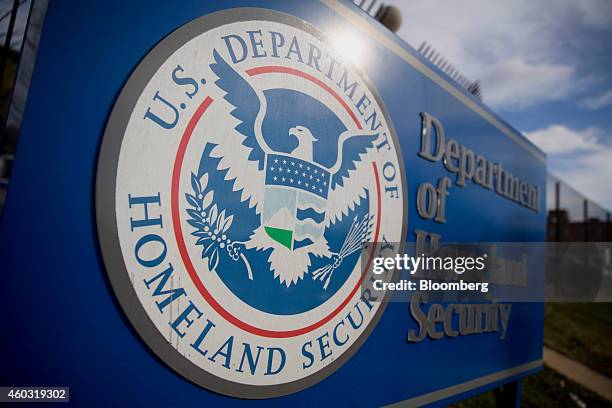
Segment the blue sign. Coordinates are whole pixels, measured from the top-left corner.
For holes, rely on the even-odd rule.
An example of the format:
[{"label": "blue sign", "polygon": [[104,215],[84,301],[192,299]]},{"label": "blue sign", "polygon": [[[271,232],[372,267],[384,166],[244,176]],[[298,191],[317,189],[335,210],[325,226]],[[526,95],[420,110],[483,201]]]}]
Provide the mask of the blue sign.
[{"label": "blue sign", "polygon": [[[406,242],[423,252],[444,242],[536,242],[545,240],[546,157],[521,135],[387,30],[348,2],[296,2],[242,0],[211,4],[193,1],[139,5],[93,1],[86,4],[50,3],[44,26],[0,236],[5,275],[1,303],[10,312],[10,335],[2,338],[3,358],[11,368],[0,373],[2,383],[70,386],[72,401],[88,405],[127,404],[152,405],[238,404],[295,405],[330,404],[376,406],[397,403],[444,405],[533,373],[542,367],[543,304],[495,302],[454,312],[451,303],[436,303],[420,293],[409,303],[387,303],[361,285],[378,249],[399,252]],[[362,244],[373,243],[363,257]]]}]

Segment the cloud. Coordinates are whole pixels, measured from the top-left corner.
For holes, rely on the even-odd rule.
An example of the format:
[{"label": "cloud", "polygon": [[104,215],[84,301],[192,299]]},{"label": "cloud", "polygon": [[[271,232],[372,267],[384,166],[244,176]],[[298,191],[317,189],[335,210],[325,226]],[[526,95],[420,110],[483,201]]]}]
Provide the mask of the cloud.
[{"label": "cloud", "polygon": [[541,102],[561,99],[569,95],[572,90],[572,78],[574,74],[574,67],[561,64],[529,63],[519,58],[511,58],[499,61],[491,66],[481,80],[485,94],[487,102],[493,106],[503,106],[507,108],[523,108]]},{"label": "cloud", "polygon": [[450,1],[442,0],[412,0],[408,2],[395,2],[402,12],[404,24],[397,33],[416,49],[423,41],[427,41],[467,77],[473,80],[482,80],[484,101],[495,108],[521,110],[539,103],[575,97],[584,90],[585,83],[592,72],[578,72],[585,62],[576,52],[596,45],[585,38],[586,33],[599,33],[612,28],[612,0],[557,0],[552,7],[549,1],[525,0],[499,1],[475,0]]},{"label": "cloud", "polygon": [[593,127],[580,130],[575,130],[556,123],[546,128],[530,132],[523,132],[531,141],[548,153],[548,162],[550,171],[556,175],[567,184],[577,187],[581,194],[598,203],[602,204],[608,208],[612,208],[612,184],[610,180],[612,173],[612,146],[602,142],[611,138],[601,128]]},{"label": "cloud", "polygon": [[557,124],[553,124],[546,128],[530,132],[524,132],[525,136],[548,154],[565,154],[577,152],[582,152],[593,151],[601,148],[597,137],[603,133],[600,129],[593,127],[581,130],[573,130],[565,126]]},{"label": "cloud", "polygon": [[598,30],[604,30],[609,28],[612,21],[612,3],[608,0],[578,0],[573,3],[575,12],[579,13],[580,17],[583,21],[585,26]]},{"label": "cloud", "polygon": [[579,106],[589,109],[593,110],[597,110],[607,106],[612,105],[612,89],[598,96],[583,99],[579,104]]},{"label": "cloud", "polygon": [[577,187],[580,193],[592,200],[608,209],[612,208],[612,183],[610,183],[610,178],[612,174],[612,148],[608,147],[595,152],[591,154],[581,156],[570,162],[564,161],[559,162],[553,158],[549,158],[549,166],[552,172],[571,186]]}]

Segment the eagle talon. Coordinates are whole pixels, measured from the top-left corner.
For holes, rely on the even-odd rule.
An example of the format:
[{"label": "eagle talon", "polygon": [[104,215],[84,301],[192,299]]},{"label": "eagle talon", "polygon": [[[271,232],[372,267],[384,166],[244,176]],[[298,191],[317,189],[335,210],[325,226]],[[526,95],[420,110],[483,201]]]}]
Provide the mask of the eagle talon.
[{"label": "eagle talon", "polygon": [[342,264],[343,258],[340,254],[335,254],[335,253],[330,256],[332,261],[324,267],[318,269],[313,272],[312,277],[313,279],[322,281],[326,279],[330,274]]},{"label": "eagle talon", "polygon": [[333,269],[335,269],[339,267],[343,260],[343,258],[341,255],[337,254],[333,254],[332,256],[333,264]]},{"label": "eagle talon", "polygon": [[238,261],[242,252],[245,248],[245,244],[241,242],[230,242],[226,247],[227,252],[231,259],[235,261]]}]

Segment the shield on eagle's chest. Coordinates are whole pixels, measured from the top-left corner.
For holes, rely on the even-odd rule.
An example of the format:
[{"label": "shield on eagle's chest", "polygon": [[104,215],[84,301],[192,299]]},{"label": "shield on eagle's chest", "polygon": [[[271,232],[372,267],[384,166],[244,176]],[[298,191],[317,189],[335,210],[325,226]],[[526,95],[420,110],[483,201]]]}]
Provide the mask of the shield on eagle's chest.
[{"label": "shield on eagle's chest", "polygon": [[330,172],[318,165],[285,155],[270,154],[267,158],[262,223],[268,236],[275,241],[291,250],[295,250],[313,244],[324,234],[325,207],[330,183]]}]

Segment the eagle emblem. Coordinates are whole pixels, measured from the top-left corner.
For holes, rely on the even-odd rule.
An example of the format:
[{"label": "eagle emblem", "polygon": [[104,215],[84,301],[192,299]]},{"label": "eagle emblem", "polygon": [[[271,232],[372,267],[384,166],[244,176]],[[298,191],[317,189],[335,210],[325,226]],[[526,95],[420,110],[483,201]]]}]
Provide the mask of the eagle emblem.
[{"label": "eagle emblem", "polygon": [[368,164],[363,159],[373,145],[378,132],[346,128],[336,114],[322,102],[301,91],[284,87],[259,89],[248,75],[231,67],[215,49],[210,69],[217,77],[214,82],[229,110],[233,126],[232,132],[206,136],[212,139],[205,146],[199,167],[192,172],[193,194],[187,194],[189,222],[194,228],[193,234],[211,273],[227,274],[220,265],[230,262],[241,264],[248,279],[254,282],[268,274],[279,284],[288,288],[306,281],[316,282],[324,290],[328,289],[336,269],[353,269],[363,242],[368,240],[373,226],[369,208],[369,192],[363,174],[367,174]]}]

